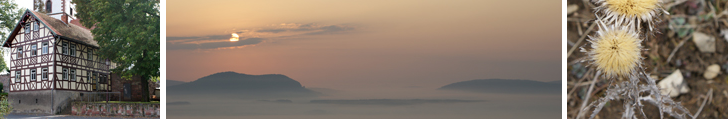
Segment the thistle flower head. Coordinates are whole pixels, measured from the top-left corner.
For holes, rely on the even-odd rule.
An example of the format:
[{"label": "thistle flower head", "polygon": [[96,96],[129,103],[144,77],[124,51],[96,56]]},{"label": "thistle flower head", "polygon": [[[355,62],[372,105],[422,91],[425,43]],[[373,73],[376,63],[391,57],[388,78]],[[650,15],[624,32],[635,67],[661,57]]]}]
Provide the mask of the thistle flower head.
[{"label": "thistle flower head", "polygon": [[652,24],[657,21],[659,21],[658,16],[661,13],[670,14],[661,8],[662,0],[595,0],[599,6],[596,8],[597,12],[602,14],[601,17],[606,18],[607,22],[612,24],[630,26],[628,27],[633,28],[640,29],[641,23],[647,23],[650,31],[652,31]]},{"label": "thistle flower head", "polygon": [[591,50],[586,52],[589,56],[588,60],[600,71],[603,72],[605,77],[625,76],[629,76],[634,74],[642,59],[640,52],[642,48],[641,41],[637,32],[629,28],[623,26],[619,27],[611,26],[605,26],[600,21],[600,26],[601,30],[597,31],[597,37],[591,37],[590,35]]}]

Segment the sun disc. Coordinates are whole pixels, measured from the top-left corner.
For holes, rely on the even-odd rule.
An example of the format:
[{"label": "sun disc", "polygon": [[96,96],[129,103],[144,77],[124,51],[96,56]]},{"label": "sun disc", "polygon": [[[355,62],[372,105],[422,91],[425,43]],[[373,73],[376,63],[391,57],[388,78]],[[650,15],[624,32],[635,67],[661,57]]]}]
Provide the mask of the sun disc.
[{"label": "sun disc", "polygon": [[239,41],[239,37],[238,34],[234,33],[232,33],[232,37],[230,39],[231,42]]}]

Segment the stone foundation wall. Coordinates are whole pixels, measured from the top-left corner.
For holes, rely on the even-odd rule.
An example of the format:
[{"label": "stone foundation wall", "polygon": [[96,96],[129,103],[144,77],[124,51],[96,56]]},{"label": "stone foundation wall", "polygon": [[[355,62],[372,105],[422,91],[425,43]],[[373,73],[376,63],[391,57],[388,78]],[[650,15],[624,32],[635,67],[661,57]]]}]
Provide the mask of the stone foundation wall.
[{"label": "stone foundation wall", "polygon": [[42,90],[38,91],[30,91],[14,92],[10,92],[8,96],[8,100],[13,107],[13,111],[10,113],[29,114],[61,114],[64,110],[68,110],[70,106],[69,102],[77,100],[81,100],[80,92],[76,91],[54,90]]},{"label": "stone foundation wall", "polygon": [[102,103],[80,102],[73,102],[72,107],[72,115],[89,116],[122,116],[145,117],[160,117],[160,104],[153,104],[131,103]]},{"label": "stone foundation wall", "polygon": [[[132,76],[131,79],[125,79],[115,73],[111,73],[112,88],[112,92],[119,92],[122,94],[120,95],[113,95],[115,100],[120,98],[123,101],[140,101],[143,99],[142,96],[142,92],[141,77],[139,76]],[[153,94],[154,94],[154,89],[157,88],[153,85],[154,83],[150,81],[149,83],[150,99]],[[124,86],[125,84],[129,84],[130,88],[129,93],[129,97],[125,96]],[[121,97],[116,97],[116,96],[120,96]]]}]

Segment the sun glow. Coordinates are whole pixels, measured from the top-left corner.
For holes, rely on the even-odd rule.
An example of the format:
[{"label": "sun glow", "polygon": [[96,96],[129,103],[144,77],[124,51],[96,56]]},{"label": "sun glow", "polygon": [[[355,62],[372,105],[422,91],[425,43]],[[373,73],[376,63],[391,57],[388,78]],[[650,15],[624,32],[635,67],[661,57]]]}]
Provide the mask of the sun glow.
[{"label": "sun glow", "polygon": [[238,34],[234,33],[232,33],[232,37],[230,39],[231,42],[234,42],[239,41],[239,37]]}]

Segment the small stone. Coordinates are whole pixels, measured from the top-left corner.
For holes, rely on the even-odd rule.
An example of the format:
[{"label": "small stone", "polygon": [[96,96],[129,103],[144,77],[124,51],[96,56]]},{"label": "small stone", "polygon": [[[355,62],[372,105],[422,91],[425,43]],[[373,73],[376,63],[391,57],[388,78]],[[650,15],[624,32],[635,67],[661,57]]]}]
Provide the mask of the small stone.
[{"label": "small stone", "polygon": [[658,83],[658,87],[660,88],[661,94],[665,95],[669,95],[671,97],[675,97],[679,95],[680,94],[689,92],[689,88],[687,87],[687,83],[684,81],[681,73],[680,70],[677,70],[662,80]]},{"label": "small stone", "polygon": [[716,41],[714,37],[704,33],[698,32],[694,32],[693,35],[693,41],[701,52],[706,53],[711,53],[715,52],[716,48],[715,50]]},{"label": "small stone", "polygon": [[720,66],[717,64],[713,64],[709,66],[708,66],[704,73],[704,76],[705,78],[710,80],[716,77],[717,77],[718,74],[720,74]]}]

